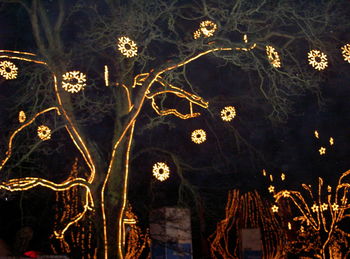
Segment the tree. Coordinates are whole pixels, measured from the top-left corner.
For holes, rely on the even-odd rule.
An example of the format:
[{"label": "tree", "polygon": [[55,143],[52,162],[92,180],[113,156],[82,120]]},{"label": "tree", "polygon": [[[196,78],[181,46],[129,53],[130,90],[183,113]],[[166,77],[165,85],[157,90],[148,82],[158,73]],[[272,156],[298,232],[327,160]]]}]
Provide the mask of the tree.
[{"label": "tree", "polygon": [[[93,210],[95,226],[102,226],[103,245],[98,245],[98,256],[108,258],[123,257],[124,251],[121,241],[124,212],[127,200],[129,161],[135,124],[146,101],[150,100],[153,109],[160,115],[174,115],[184,120],[201,115],[192,108],[193,104],[207,109],[208,104],[200,95],[194,74],[204,67],[220,67],[226,73],[240,69],[247,75],[239,81],[248,89],[233,89],[226,101],[230,103],[238,100],[237,95],[241,104],[249,103],[249,107],[260,107],[262,116],[267,116],[274,121],[285,121],[291,112],[294,99],[309,90],[320,96],[319,84],[323,78],[321,73],[307,68],[299,59],[305,56],[305,50],[300,49],[300,44],[308,43],[331,54],[339,50],[330,45],[334,39],[343,44],[337,35],[327,35],[330,30],[341,33],[347,29],[346,21],[341,20],[346,12],[345,3],[339,2],[310,3],[305,9],[303,5],[293,5],[288,2],[262,1],[254,3],[222,1],[218,3],[209,1],[199,1],[190,4],[180,1],[169,4],[164,1],[106,1],[98,3],[87,1],[70,2],[61,0],[53,4],[35,0],[30,1],[6,1],[19,4],[26,13],[31,25],[37,55],[21,52],[2,52],[1,59],[22,63],[20,68],[25,74],[17,80],[28,87],[36,85],[35,94],[21,89],[23,96],[17,103],[26,108],[27,120],[10,130],[7,150],[0,168],[7,173],[0,187],[10,191],[21,191],[41,185],[57,191],[64,191],[80,187],[82,207],[80,212],[55,230],[56,238],[63,239],[65,231]],[[45,117],[53,118],[49,128],[41,128],[40,132],[47,138],[50,132],[58,134],[64,142],[68,136],[75,146],[75,153],[79,160],[80,172],[75,178],[61,178],[59,183],[43,177],[23,177],[17,170],[19,161],[29,164],[38,164],[28,158],[42,142],[33,141],[29,135],[30,144],[24,145],[16,141],[17,137],[31,127],[36,120]],[[185,106],[177,102],[169,109],[163,95],[174,94],[189,103],[190,111],[180,112]],[[164,119],[151,119],[146,126],[152,127],[164,123]],[[44,153],[57,152],[53,146],[47,146],[42,149]],[[213,89],[206,89],[208,97],[217,95]],[[218,97],[211,97],[211,103],[223,103]],[[91,128],[99,126],[100,132],[97,137]],[[11,116],[18,112],[18,107],[14,106]],[[277,67],[282,56],[282,68]],[[83,73],[75,71],[77,66]],[[180,89],[186,86],[190,91]],[[86,87],[85,92],[77,92]],[[206,64],[198,63],[202,59]],[[15,154],[14,150],[22,150]]]}]

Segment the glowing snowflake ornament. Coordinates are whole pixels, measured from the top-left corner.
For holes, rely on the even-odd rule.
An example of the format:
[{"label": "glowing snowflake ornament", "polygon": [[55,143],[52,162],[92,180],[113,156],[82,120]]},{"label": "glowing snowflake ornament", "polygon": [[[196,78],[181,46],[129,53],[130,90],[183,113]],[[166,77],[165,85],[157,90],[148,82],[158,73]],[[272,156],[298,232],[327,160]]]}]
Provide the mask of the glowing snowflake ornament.
[{"label": "glowing snowflake ornament", "polygon": [[269,61],[272,66],[276,68],[280,68],[281,66],[281,61],[278,53],[275,49],[274,47],[270,46],[266,46],[266,53]]},{"label": "glowing snowflake ornament", "polygon": [[51,132],[50,128],[44,125],[42,125],[38,127],[37,132],[39,138],[45,141],[45,140],[49,140],[51,137]]},{"label": "glowing snowflake ornament", "polygon": [[26,118],[26,115],[24,111],[20,111],[18,117],[19,122],[21,123],[25,122]]},{"label": "glowing snowflake ornament", "polygon": [[13,63],[9,61],[3,61],[1,62],[0,63],[0,73],[5,79],[9,80],[16,79],[18,74],[18,70],[17,66]]},{"label": "glowing snowflake ornament", "polygon": [[123,55],[129,58],[136,56],[137,54],[138,49],[136,43],[128,37],[123,36],[123,37],[118,38],[118,49],[121,53]]},{"label": "glowing snowflake ornament", "polygon": [[200,29],[204,37],[209,37],[213,36],[215,31],[217,30],[217,26],[214,22],[207,20],[200,23]]},{"label": "glowing snowflake ornament", "polygon": [[201,129],[197,129],[192,132],[191,137],[192,141],[197,144],[200,144],[206,141],[206,133],[205,131]]},{"label": "glowing snowflake ornament", "polygon": [[235,107],[231,106],[227,106],[226,108],[225,106],[223,110],[221,110],[221,117],[223,121],[228,121],[226,122],[232,121],[233,117],[234,119],[236,115],[236,112]]},{"label": "glowing snowflake ornament", "polygon": [[168,166],[163,162],[157,162],[157,163],[153,165],[153,176],[160,181],[163,181],[169,178],[170,174],[170,170]]},{"label": "glowing snowflake ornament", "polygon": [[328,62],[327,55],[324,53],[318,50],[310,50],[312,51],[308,52],[308,58],[309,64],[317,70],[323,70],[328,66]]},{"label": "glowing snowflake ornament", "polygon": [[343,58],[344,56],[344,61],[346,61],[350,63],[350,44],[347,44],[341,47]]},{"label": "glowing snowflake ornament", "polygon": [[70,93],[77,93],[85,88],[86,84],[86,76],[85,74],[80,72],[81,71],[71,71],[64,73],[62,77],[63,79],[62,84],[62,88],[66,91]]}]

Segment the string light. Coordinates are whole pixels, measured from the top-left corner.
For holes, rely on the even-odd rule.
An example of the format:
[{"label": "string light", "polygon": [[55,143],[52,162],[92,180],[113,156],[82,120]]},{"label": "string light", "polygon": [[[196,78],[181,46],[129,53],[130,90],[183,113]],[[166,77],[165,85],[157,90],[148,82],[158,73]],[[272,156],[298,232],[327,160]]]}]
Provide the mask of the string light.
[{"label": "string light", "polygon": [[70,93],[77,93],[85,88],[86,84],[86,75],[82,73],[79,71],[69,71],[71,72],[66,72],[62,77],[63,79],[62,84],[62,88],[66,91]]},{"label": "string light", "polygon": [[39,138],[45,141],[46,140],[52,139],[51,138],[51,132],[50,128],[44,125],[42,125],[37,128],[37,134]]},{"label": "string light", "polygon": [[217,26],[214,22],[207,20],[200,23],[200,29],[204,37],[209,37],[213,36],[216,30],[217,30]]},{"label": "string light", "polygon": [[17,66],[13,63],[9,61],[4,61],[0,62],[0,75],[2,75],[5,79],[9,80],[16,79],[18,74],[18,70]]},{"label": "string light", "polygon": [[317,130],[316,131],[315,129],[314,134],[317,139],[319,139],[319,134]]},{"label": "string light", "polygon": [[328,65],[327,55],[324,53],[318,50],[310,50],[312,51],[308,52],[308,58],[309,64],[317,70],[324,70]]},{"label": "string light", "polygon": [[138,49],[136,43],[128,37],[123,36],[118,38],[118,49],[121,53],[123,55],[129,58],[136,56],[137,54]]},{"label": "string light", "polygon": [[320,207],[315,204],[313,204],[313,207],[312,205],[311,210],[314,212],[318,212],[319,208]]},{"label": "string light", "polygon": [[345,61],[349,62],[350,64],[350,44],[345,44],[345,45],[341,47],[342,53],[344,60]]},{"label": "string light", "polygon": [[321,147],[319,150],[319,154],[321,155],[325,155],[326,151],[326,148],[325,147]]},{"label": "string light", "polygon": [[333,137],[330,137],[329,142],[331,146],[334,145],[334,141]]},{"label": "string light", "polygon": [[191,137],[192,141],[197,144],[200,144],[206,141],[206,132],[202,129],[197,129],[192,132]]},{"label": "string light", "polygon": [[274,186],[270,185],[268,189],[269,192],[272,193],[274,192],[275,188]]},{"label": "string light", "polygon": [[221,117],[223,121],[227,121],[228,122],[233,120],[233,117],[234,119],[236,115],[236,111],[234,107],[232,106],[225,106],[227,107],[223,107],[225,108],[221,110]]},{"label": "string light", "polygon": [[286,176],[285,175],[283,172],[281,175],[281,180],[284,181]]},{"label": "string light", "polygon": [[21,123],[25,122],[26,118],[26,115],[24,111],[20,111],[18,117],[18,121]]},{"label": "string light", "polygon": [[281,66],[281,61],[278,53],[275,49],[274,47],[270,46],[266,46],[266,53],[269,61],[272,66],[276,68],[280,68]]},{"label": "string light", "polygon": [[162,162],[158,162],[153,165],[153,176],[160,181],[163,181],[169,178],[170,174],[170,170],[166,163]]}]

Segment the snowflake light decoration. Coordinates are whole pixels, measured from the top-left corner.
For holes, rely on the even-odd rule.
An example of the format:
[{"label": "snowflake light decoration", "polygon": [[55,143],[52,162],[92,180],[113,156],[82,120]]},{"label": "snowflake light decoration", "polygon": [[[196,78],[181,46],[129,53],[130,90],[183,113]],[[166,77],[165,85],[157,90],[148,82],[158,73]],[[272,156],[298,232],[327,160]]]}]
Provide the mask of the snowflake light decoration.
[{"label": "snowflake light decoration", "polygon": [[281,66],[281,61],[278,53],[275,49],[274,47],[270,46],[266,46],[266,53],[269,61],[272,66],[276,68],[280,68]]},{"label": "snowflake light decoration", "polygon": [[222,110],[221,111],[221,117],[223,121],[228,121],[226,122],[232,121],[232,119],[236,116],[236,112],[235,107],[231,106],[227,106]]},{"label": "snowflake light decoration", "polygon": [[168,166],[168,165],[163,162],[158,162],[153,165],[153,176],[160,181],[163,181],[169,178],[170,174],[170,170]]},{"label": "snowflake light decoration", "polygon": [[192,141],[197,144],[200,144],[206,141],[206,133],[205,131],[201,129],[197,129],[192,132],[191,137]]},{"label": "snowflake light decoration", "polygon": [[217,26],[214,22],[207,20],[200,23],[200,29],[204,37],[209,37],[213,36],[215,31],[217,30]]},{"label": "snowflake light decoration", "polygon": [[18,117],[19,122],[22,123],[26,120],[26,115],[24,111],[20,111]]},{"label": "snowflake light decoration", "polygon": [[310,50],[312,51],[308,52],[308,58],[309,64],[317,70],[323,70],[328,66],[328,62],[327,55],[324,53],[318,50]]},{"label": "snowflake light decoration", "polygon": [[51,137],[51,132],[50,128],[44,125],[42,125],[38,127],[37,132],[39,138],[45,141],[45,140],[49,140]]},{"label": "snowflake light decoration", "polygon": [[193,33],[193,38],[196,39],[200,38],[201,34],[201,30],[198,30]]},{"label": "snowflake light decoration", "polygon": [[18,70],[17,66],[13,63],[9,61],[3,61],[1,62],[0,63],[0,73],[5,79],[9,80],[16,79],[18,74]]},{"label": "snowflake light decoration", "polygon": [[85,74],[80,72],[81,71],[71,71],[64,73],[62,77],[63,79],[62,84],[62,88],[68,92],[71,93],[77,93],[85,88],[86,84],[86,76]]},{"label": "snowflake light decoration", "polygon": [[118,49],[121,53],[123,55],[129,58],[136,56],[137,54],[138,49],[136,43],[128,37],[123,36],[118,38]]},{"label": "snowflake light decoration", "polygon": [[344,60],[350,63],[350,44],[347,44],[341,47],[343,58],[344,56]]}]

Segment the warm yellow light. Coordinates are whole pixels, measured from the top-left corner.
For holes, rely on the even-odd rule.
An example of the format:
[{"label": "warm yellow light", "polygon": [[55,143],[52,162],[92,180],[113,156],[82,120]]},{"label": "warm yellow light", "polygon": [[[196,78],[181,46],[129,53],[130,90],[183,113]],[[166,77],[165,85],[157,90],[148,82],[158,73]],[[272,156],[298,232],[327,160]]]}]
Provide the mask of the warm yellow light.
[{"label": "warm yellow light", "polygon": [[279,208],[278,206],[274,205],[271,207],[273,213],[277,213]]},{"label": "warm yellow light", "polygon": [[332,206],[332,210],[334,211],[338,211],[339,209],[339,205],[335,203],[333,203]]},{"label": "warm yellow light", "polygon": [[26,115],[24,111],[20,111],[18,117],[19,122],[21,123],[25,122],[26,118]]},{"label": "warm yellow light", "polygon": [[269,176],[271,182],[273,182],[273,175],[271,173]]},{"label": "warm yellow light", "polygon": [[168,165],[163,162],[157,162],[157,163],[153,165],[153,176],[159,180],[159,181],[163,181],[169,178],[170,174],[170,170],[168,166]]},{"label": "warm yellow light", "polygon": [[0,75],[2,75],[5,79],[9,80],[16,79],[18,74],[18,70],[17,66],[13,63],[9,61],[4,61],[0,62]]},{"label": "warm yellow light", "polygon": [[105,86],[109,87],[107,86],[109,86],[109,72],[108,67],[106,64],[104,67],[104,72]]},{"label": "warm yellow light", "polygon": [[319,154],[322,155],[324,155],[326,152],[326,148],[325,147],[321,147],[319,150]]},{"label": "warm yellow light", "polygon": [[200,23],[200,29],[204,37],[209,37],[213,36],[215,31],[217,30],[217,26],[214,22],[207,20]]},{"label": "warm yellow light", "polygon": [[118,49],[121,53],[123,55],[129,58],[136,56],[137,54],[138,49],[136,43],[128,37],[123,36],[118,38]]},{"label": "warm yellow light", "polygon": [[192,132],[191,137],[192,141],[197,144],[200,144],[206,141],[206,133],[205,131],[201,129],[197,129]]},{"label": "warm yellow light", "polygon": [[201,34],[201,30],[198,30],[193,33],[193,38],[196,39],[200,38]]},{"label": "warm yellow light", "polygon": [[284,181],[285,179],[285,174],[283,172],[281,175],[281,180]]},{"label": "warm yellow light", "polygon": [[330,145],[334,145],[334,140],[331,136],[329,140]]},{"label": "warm yellow light", "polygon": [[317,139],[319,138],[319,134],[317,130],[316,131],[315,129],[314,134]]},{"label": "warm yellow light", "polygon": [[328,62],[327,55],[324,53],[318,50],[310,50],[312,51],[308,52],[308,58],[309,64],[317,70],[323,70],[328,66]]},{"label": "warm yellow light", "polygon": [[62,88],[66,91],[70,93],[77,93],[85,88],[86,84],[86,76],[85,74],[80,72],[81,71],[71,71],[64,73],[62,77],[63,79],[62,84]]},{"label": "warm yellow light", "polygon": [[281,66],[281,61],[278,53],[275,49],[274,47],[270,46],[266,46],[266,52],[268,59],[270,63],[273,67],[280,68]]},{"label": "warm yellow light", "polygon": [[350,63],[350,44],[347,44],[341,47],[343,58],[344,56],[344,60]]},{"label": "warm yellow light", "polygon": [[290,192],[286,190],[282,192],[282,196],[285,197],[289,197],[290,196]]},{"label": "warm yellow light", "polygon": [[45,140],[49,140],[51,137],[51,132],[50,128],[44,125],[42,125],[38,127],[37,132],[39,138],[45,141]]},{"label": "warm yellow light", "polygon": [[292,223],[288,222],[288,229],[291,230],[292,228],[291,224]]},{"label": "warm yellow light", "polygon": [[268,187],[268,191],[271,193],[273,193],[275,189],[275,187],[271,185]]},{"label": "warm yellow light", "polygon": [[314,212],[318,212],[319,208],[320,207],[315,204],[313,204],[313,207],[312,205],[311,210]]},{"label": "warm yellow light", "polygon": [[263,176],[266,176],[266,170],[264,168],[262,171]]},{"label": "warm yellow light", "polygon": [[324,202],[321,206],[321,210],[324,211],[326,211],[328,209],[328,205],[325,203]]},{"label": "warm yellow light", "polygon": [[235,107],[231,106],[225,106],[227,107],[223,107],[225,108],[221,110],[221,117],[223,121],[228,121],[226,122],[232,121],[235,116],[236,116],[236,112]]}]

